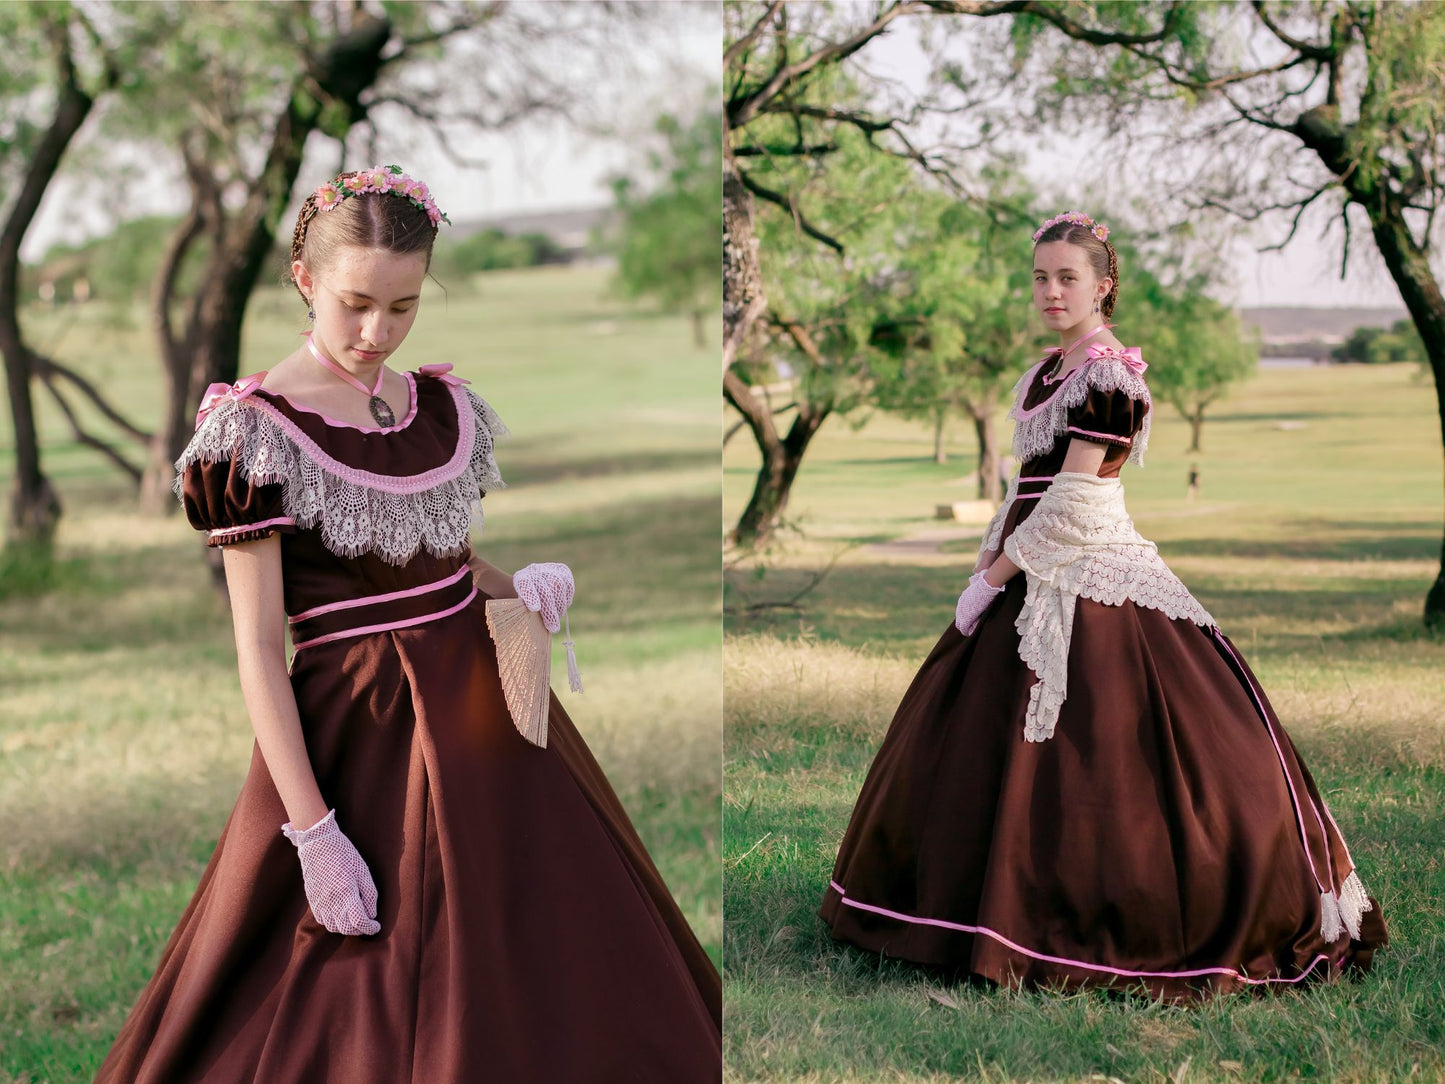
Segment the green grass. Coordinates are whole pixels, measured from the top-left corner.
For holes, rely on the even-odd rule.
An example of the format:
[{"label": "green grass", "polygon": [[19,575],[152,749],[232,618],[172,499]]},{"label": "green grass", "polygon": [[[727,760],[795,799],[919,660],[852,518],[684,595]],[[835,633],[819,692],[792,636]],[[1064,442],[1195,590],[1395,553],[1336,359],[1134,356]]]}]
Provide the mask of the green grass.
[{"label": "green grass", "polygon": [[[1445,1079],[1445,646],[1420,630],[1423,596],[1438,567],[1442,459],[1432,391],[1408,367],[1263,372],[1217,409],[1204,431],[1205,454],[1187,457],[1185,426],[1161,411],[1146,467],[1123,474],[1132,516],[1247,655],[1324,792],[1389,923],[1392,941],[1364,980],[1269,996],[1227,998],[1189,1009],[1094,993],[995,992],[942,982],[929,972],[832,943],[816,913],[850,809],[899,698],[924,655],[945,628],[976,551],[978,531],[933,553],[904,557],[877,553],[868,544],[931,528],[934,504],[971,498],[972,445],[938,467],[924,429],[880,415],[858,431],[830,422],[808,455],[789,514],[803,532],[786,534],[761,561],[736,561],[728,571],[725,660],[724,946],[728,1080],[737,1081],[1383,1081]],[[724,519],[731,523],[745,500],[756,461],[743,433],[725,450]],[[765,607],[794,593],[835,557],[834,569],[794,609]],[[1204,490],[1196,504],[1183,500],[1189,463],[1200,465]]]},{"label": "green grass", "polygon": [[[0,573],[0,998],[0,1081],[89,1081],[195,886],[248,766],[252,738],[237,682],[228,613],[209,586],[198,537],[180,517],[142,519],[124,482],[91,452],[75,446],[52,404],[37,392],[48,469],[66,506],[53,561],[11,550]],[[405,368],[446,359],[493,405],[515,433],[497,452],[509,488],[487,495],[479,553],[504,569],[539,560],[566,560],[580,584],[572,622],[587,692],[559,694],[617,790],[692,925],[716,960],[721,950],[719,519],[715,350],[693,348],[688,320],[633,311],[607,296],[604,271],[545,271],[485,276],[432,297],[397,363]],[[157,384],[150,342],[94,307],[83,314],[29,314],[32,334],[110,388],[124,407],[148,424]],[[247,327],[243,373],[257,370],[294,347],[299,302],[273,290],[259,295]],[[14,458],[7,429],[0,429],[0,483],[8,487]]]}]

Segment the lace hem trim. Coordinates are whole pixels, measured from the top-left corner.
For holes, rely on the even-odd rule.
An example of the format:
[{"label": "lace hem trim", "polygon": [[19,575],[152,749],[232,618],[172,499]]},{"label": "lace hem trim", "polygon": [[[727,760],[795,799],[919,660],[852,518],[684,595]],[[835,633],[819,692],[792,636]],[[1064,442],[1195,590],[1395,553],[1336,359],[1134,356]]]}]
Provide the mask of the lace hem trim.
[{"label": "lace hem trim", "polygon": [[1322,906],[1321,935],[1328,942],[1334,942],[1347,932],[1352,940],[1360,941],[1362,915],[1373,908],[1357,871],[1352,871],[1345,880],[1337,893],[1322,892],[1321,902]]},{"label": "lace hem trim", "polygon": [[1052,738],[1067,691],[1068,659],[1076,601],[1081,597],[1107,605],[1133,604],[1160,611],[1172,619],[1187,619],[1205,628],[1217,624],[1166,565],[1154,544],[1139,535],[1125,509],[1120,480],[1061,471],[1029,517],[1004,541],[1004,552],[1027,576],[1026,598],[1016,622],[1020,658],[1039,679],[1031,689],[1025,720],[1025,741],[1038,742]]},{"label": "lace hem trim", "polygon": [[[1115,353],[1105,353],[1090,358],[1067,375],[1050,398],[1028,410],[1022,409],[1023,398],[1042,362],[1029,370],[1015,387],[1014,405],[1007,416],[1016,422],[1011,453],[1021,465],[1050,452],[1058,438],[1069,429],[1069,413],[1083,405],[1092,390],[1118,391],[1147,405],[1152,402],[1144,378]],[[1141,429],[1134,438],[1128,461],[1142,467],[1150,433],[1152,413],[1151,409],[1145,413]]]},{"label": "lace hem trim", "polygon": [[176,465],[175,492],[181,496],[184,471],[195,462],[238,461],[242,477],[254,485],[282,484],[284,511],[300,530],[320,526],[323,544],[336,554],[351,558],[370,551],[391,564],[404,564],[421,548],[438,557],[458,555],[467,545],[472,524],[481,527],[481,493],[505,486],[493,455],[494,441],[508,432],[489,404],[464,387],[453,385],[450,389],[458,415],[459,433],[456,452],[444,466],[412,476],[387,476],[350,467],[334,459],[272,405],[254,397],[229,396],[206,414]]}]

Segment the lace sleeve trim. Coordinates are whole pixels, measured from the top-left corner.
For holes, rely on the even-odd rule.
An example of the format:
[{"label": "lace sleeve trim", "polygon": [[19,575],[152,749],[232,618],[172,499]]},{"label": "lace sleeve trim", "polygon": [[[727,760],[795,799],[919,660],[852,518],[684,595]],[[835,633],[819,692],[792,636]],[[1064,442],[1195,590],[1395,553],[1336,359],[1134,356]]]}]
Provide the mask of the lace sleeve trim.
[{"label": "lace sleeve trim", "polygon": [[[1122,392],[1130,398],[1149,405],[1151,400],[1147,385],[1139,372],[1129,364],[1123,352],[1107,350],[1095,354],[1068,374],[1051,397],[1030,410],[1022,409],[1023,396],[1038,366],[1031,370],[1020,383],[1013,406],[1008,416],[1016,423],[1011,451],[1021,465],[1051,451],[1057,439],[1068,432],[1070,412],[1083,405],[1092,390]],[[1142,467],[1150,433],[1152,409],[1145,413],[1141,429],[1134,438],[1128,461]]]},{"label": "lace sleeve trim", "polygon": [[258,398],[239,395],[225,398],[205,412],[193,438],[176,463],[175,491],[180,496],[184,471],[195,462],[237,461],[242,476],[253,485],[282,484],[284,513],[301,529],[320,527],[323,544],[338,555],[352,557],[371,551],[390,564],[403,564],[422,548],[437,556],[454,556],[466,547],[473,522],[481,528],[480,496],[487,490],[504,487],[494,456],[494,440],[508,432],[488,403],[461,385],[449,388],[459,417],[457,449],[446,465],[412,476],[383,475],[347,466],[334,459],[272,405]]}]

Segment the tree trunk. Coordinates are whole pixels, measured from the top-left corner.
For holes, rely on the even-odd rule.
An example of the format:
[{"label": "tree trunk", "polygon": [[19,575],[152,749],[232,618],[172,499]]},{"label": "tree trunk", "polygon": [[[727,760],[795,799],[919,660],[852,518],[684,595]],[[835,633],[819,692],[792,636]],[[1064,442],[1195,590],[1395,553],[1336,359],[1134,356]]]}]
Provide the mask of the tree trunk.
[{"label": "tree trunk", "polygon": [[[1442,449],[1445,453],[1445,301],[1426,255],[1411,236],[1398,195],[1381,186],[1379,171],[1357,169],[1337,105],[1321,105],[1302,113],[1290,130],[1340,179],[1350,198],[1364,209],[1371,223],[1372,236],[1424,344],[1434,378]],[[1441,566],[1424,602],[1424,621],[1427,629],[1445,628],[1445,534],[1442,534]]]},{"label": "tree trunk", "polygon": [[26,166],[24,177],[0,236],[0,353],[4,360],[16,451],[16,474],[10,509],[10,541],[49,544],[62,511],[58,495],[43,473],[31,391],[31,355],[19,325],[19,249],[68,145],[92,109],[93,99],[79,84],[68,45],[69,28],[67,19],[53,29],[59,73],[58,96],[51,122]]},{"label": "tree trunk", "polygon": [[[1390,204],[1367,207],[1376,243],[1424,344],[1434,379],[1438,417],[1441,428],[1441,448],[1445,451],[1445,300],[1426,256],[1414,242],[1400,212]],[[1445,628],[1445,535],[1442,535],[1441,567],[1426,596],[1423,615],[1426,628],[1437,629]]]},{"label": "tree trunk", "polygon": [[947,455],[945,445],[945,425],[946,417],[944,409],[940,408],[935,410],[934,415],[933,454],[934,462],[940,465],[947,464]]},{"label": "tree trunk", "polygon": [[987,499],[996,505],[1002,502],[1003,497],[998,440],[992,401],[986,404],[976,405],[970,404],[969,411],[974,424],[979,453],[978,484],[977,494],[979,499]]},{"label": "tree trunk", "polygon": [[[305,72],[295,81],[285,110],[276,120],[266,161],[243,206],[229,219],[206,223],[214,241],[181,342],[185,345],[188,369],[184,398],[169,407],[147,467],[147,491],[152,497],[169,489],[173,479],[173,461],[179,457],[192,431],[186,421],[209,383],[233,383],[238,377],[242,327],[248,302],[269,252],[301,166],[306,139],[321,125],[325,109],[328,135],[340,139],[366,112],[359,99],[379,78],[392,27],[388,19],[362,15],[318,57],[307,59]],[[157,313],[170,311],[174,280],[160,290],[154,303]],[[155,500],[154,509],[174,510],[176,502]],[[162,337],[162,357],[168,356],[168,342]]]},{"label": "tree trunk", "polygon": [[1190,454],[1202,453],[1201,439],[1204,420],[1204,404],[1197,404],[1187,416],[1190,425],[1191,437],[1191,443],[1186,452]]},{"label": "tree trunk", "polygon": [[768,542],[779,525],[788,503],[792,487],[809,443],[827,416],[825,412],[817,415],[799,415],[790,428],[786,438],[768,451],[759,470],[751,497],[733,533],[733,541],[739,546],[754,548]]},{"label": "tree trunk", "polygon": [[778,436],[768,404],[758,399],[735,372],[728,370],[724,373],[724,395],[743,416],[755,439],[762,460],[748,504],[731,533],[732,542],[743,548],[753,548],[766,543],[775,531],[787,506],[792,486],[808,445],[830,412],[828,407],[817,407],[804,401],[799,403],[797,415],[785,438]]},{"label": "tree trunk", "polygon": [[144,515],[164,515],[174,511],[177,503],[171,491],[174,464],[194,428],[188,409],[190,390],[189,340],[176,338],[171,317],[171,304],[180,267],[186,254],[202,233],[207,217],[202,210],[203,195],[193,174],[192,179],[193,201],[189,213],[171,236],[152,291],[152,323],[159,343],[163,378],[162,414],[150,444],[141,482],[140,507]]},{"label": "tree trunk", "polygon": [[724,125],[723,223],[723,331],[722,360],[725,371],[734,363],[751,328],[766,306],[766,299],[760,271],[759,244],[754,228],[754,200],[743,183],[730,147],[730,129]]}]

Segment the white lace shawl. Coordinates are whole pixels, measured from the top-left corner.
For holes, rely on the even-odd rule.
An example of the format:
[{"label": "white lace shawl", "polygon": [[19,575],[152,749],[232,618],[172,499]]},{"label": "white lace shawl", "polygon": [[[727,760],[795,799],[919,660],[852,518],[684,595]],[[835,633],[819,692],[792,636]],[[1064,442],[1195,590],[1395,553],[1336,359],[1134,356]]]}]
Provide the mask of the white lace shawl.
[{"label": "white lace shawl", "polygon": [[1188,619],[1205,628],[1217,624],[1161,559],[1156,546],[1138,533],[1125,508],[1123,486],[1117,478],[1103,479],[1090,474],[1059,472],[1032,512],[1004,542],[1004,552],[1027,576],[1026,600],[1016,622],[1020,658],[1039,679],[1030,692],[1024,738],[1035,743],[1052,737],[1067,690],[1068,658],[1076,600],[1080,596],[1111,606],[1126,602],[1160,611],[1172,619]]},{"label": "white lace shawl", "polygon": [[[1023,406],[1024,398],[1039,368],[1052,359],[1039,362],[1025,374],[1015,386],[1013,404],[1007,416],[1016,422],[1011,452],[1020,465],[1053,450],[1056,439],[1068,431],[1070,412],[1083,405],[1091,391],[1118,391],[1147,405],[1151,404],[1150,394],[1142,375],[1126,364],[1125,355],[1115,349],[1104,348],[1073,369],[1048,399],[1027,411]],[[1128,461],[1142,467],[1149,438],[1152,407],[1145,412],[1141,429],[1133,438]]]},{"label": "white lace shawl", "polygon": [[352,557],[371,551],[390,564],[404,564],[422,547],[435,556],[455,556],[467,546],[472,523],[481,526],[480,493],[504,486],[493,452],[494,440],[506,434],[506,428],[486,401],[458,384],[448,385],[458,414],[459,432],[456,450],[447,464],[411,477],[379,474],[344,465],[332,457],[272,404],[256,397],[229,396],[206,414],[176,465],[175,492],[180,496],[184,471],[194,462],[238,461],[242,476],[254,485],[282,483],[284,512],[301,529],[319,526],[324,546],[338,555]]}]

